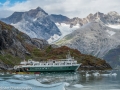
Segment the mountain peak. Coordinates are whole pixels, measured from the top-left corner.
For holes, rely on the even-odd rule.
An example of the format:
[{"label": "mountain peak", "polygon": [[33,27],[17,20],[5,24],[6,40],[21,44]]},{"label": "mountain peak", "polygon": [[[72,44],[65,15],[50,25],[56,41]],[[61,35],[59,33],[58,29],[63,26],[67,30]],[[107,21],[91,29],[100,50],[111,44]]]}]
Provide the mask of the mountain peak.
[{"label": "mountain peak", "polygon": [[37,9],[31,9],[34,11],[41,11],[47,13],[40,7],[35,8]]},{"label": "mountain peak", "polygon": [[70,20],[69,18],[63,15],[59,14],[58,15],[56,14],[52,14],[51,13],[50,18],[53,22],[57,22],[60,23],[66,22]]},{"label": "mountain peak", "polygon": [[43,8],[37,7],[36,10],[41,10]]},{"label": "mountain peak", "polygon": [[115,11],[111,11],[107,13],[109,14],[107,15],[120,15]]},{"label": "mountain peak", "polygon": [[88,18],[93,17],[94,16],[91,12],[87,17]]},{"label": "mountain peak", "polygon": [[93,15],[99,17],[100,17],[104,15],[104,13],[98,12],[97,12]]},{"label": "mountain peak", "polygon": [[49,14],[45,12],[42,8],[38,7],[36,9],[32,9],[27,12],[28,15],[32,17],[37,17],[35,16],[40,17],[45,16]]}]

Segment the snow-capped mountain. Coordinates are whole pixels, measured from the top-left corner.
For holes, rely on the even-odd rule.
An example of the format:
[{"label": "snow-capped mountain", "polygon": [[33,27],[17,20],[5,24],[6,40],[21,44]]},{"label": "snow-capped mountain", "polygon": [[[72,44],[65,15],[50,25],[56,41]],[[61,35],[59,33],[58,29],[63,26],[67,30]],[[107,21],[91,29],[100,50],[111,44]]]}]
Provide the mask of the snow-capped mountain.
[{"label": "snow-capped mountain", "polygon": [[[77,17],[71,18],[71,19],[65,16],[61,15],[56,15],[54,14],[50,15],[50,19],[55,23],[61,32],[62,34],[61,36],[57,36],[57,37],[56,39],[54,38],[53,40],[61,40],[64,36],[69,34],[73,32],[75,30],[82,27],[83,26],[88,23],[96,21],[96,22],[100,22],[109,27],[117,29],[120,27],[120,16],[117,12],[113,11],[111,12],[110,12],[106,14],[99,12],[98,12],[94,14],[90,14],[85,18],[81,18]],[[51,42],[52,42],[52,41],[50,38]]]},{"label": "snow-capped mountain", "polygon": [[[64,37],[65,38],[60,39],[56,44],[61,46],[64,45],[68,46],[72,48],[77,49],[83,53],[85,54],[89,54],[102,58],[107,59],[108,62],[114,62],[110,60],[108,60],[110,55],[108,52],[113,49],[120,45],[120,16],[117,12],[113,11],[106,14],[98,12],[94,14],[90,14],[85,18],[79,18],[77,17],[69,20],[69,22],[65,22],[64,20],[64,25],[68,25],[69,28],[73,29],[73,32],[72,32]],[[59,26],[59,23],[62,27],[63,23],[62,21],[60,24],[59,22],[57,26]],[[120,59],[116,60],[115,64],[120,63],[120,62],[116,62]],[[78,26],[76,30],[72,28],[76,27],[74,26]],[[60,30],[62,29],[58,27]],[[111,66],[116,66],[114,65],[113,65]]]},{"label": "snow-capped mountain", "polygon": [[120,39],[119,41],[120,35],[120,16],[117,12],[113,11],[106,14],[99,12],[98,12],[94,14],[89,14],[87,17],[83,18],[76,17],[72,18],[69,18],[65,16],[61,15],[57,15],[53,14],[49,15],[42,9],[39,7],[26,12],[17,12],[13,13],[10,17],[2,19],[2,21],[6,22],[14,26],[23,32],[29,35],[30,37],[35,38],[42,38],[46,39],[50,43],[57,41],[56,44],[61,46],[64,45],[68,46],[72,48],[77,49],[81,52],[85,54],[91,54],[95,56],[97,56],[101,58],[105,57],[105,56],[110,50],[116,48],[119,44],[120,46]]},{"label": "snow-capped mountain", "polygon": [[[68,32],[64,35],[63,36],[66,36],[61,40],[56,43],[59,45],[66,45],[72,48],[75,48],[79,50],[83,53],[88,54],[92,54],[101,57],[111,49],[119,45],[119,36],[117,36],[116,37],[116,33],[117,31],[117,35],[119,35],[118,34],[120,30],[120,16],[117,12],[113,11],[106,14],[98,12],[94,14],[90,14],[85,18],[81,18],[75,17],[77,18],[70,19],[67,21],[57,23],[58,28],[62,31],[63,30],[65,32],[63,28],[60,27],[66,26],[66,32],[68,29],[69,33]],[[107,44],[111,43],[109,47],[108,48]],[[89,30],[90,27],[93,30]],[[100,43],[98,43],[100,38]],[[101,41],[105,41],[103,42],[101,44]],[[99,34],[100,31],[100,36]],[[67,35],[68,33],[69,35]],[[70,33],[72,34],[69,34]],[[82,38],[83,37],[85,38]],[[79,41],[76,41],[77,40]],[[98,44],[100,45],[97,45]]]},{"label": "snow-capped mountain", "polygon": [[75,30],[79,28],[79,24],[78,24],[71,28],[70,25],[71,24],[61,23],[55,23],[56,25],[59,29],[62,34],[60,35],[62,36],[55,35],[50,37],[52,38],[48,39],[49,44],[50,42],[53,43],[60,40],[65,36],[71,33]]},{"label": "snow-capped mountain", "polygon": [[53,21],[52,22],[49,16],[44,10],[39,7],[38,8],[30,10],[26,12],[15,12],[10,16],[7,18],[3,18],[2,21],[3,21],[10,24],[14,26],[23,32],[29,35],[30,37],[35,38],[42,38],[47,40],[52,36],[56,35],[60,36],[61,34],[61,33],[58,28]]},{"label": "snow-capped mountain", "polygon": [[120,35],[120,30],[118,29],[113,29],[104,25],[103,23],[98,22],[94,21],[96,22],[91,22],[87,24],[86,24],[79,29],[76,30],[70,34],[69,34],[59,41],[58,40],[57,45],[61,45],[59,46],[65,45],[75,49],[77,49],[83,53],[86,54],[91,54],[98,57],[102,58],[108,51],[114,48],[119,45],[120,45],[120,39],[119,41]]},{"label": "snow-capped mountain", "polygon": [[[94,14],[89,14],[87,17],[83,18],[76,17],[72,18],[71,19],[65,16],[59,15],[54,15],[50,16],[53,17],[51,19],[56,23],[60,23],[58,24],[64,23],[71,26],[68,26],[71,28],[79,24],[80,27],[90,22],[94,21],[98,21],[103,23],[104,24],[111,26],[112,25],[113,26],[114,25],[118,25],[120,28],[119,23],[120,25],[120,16],[117,12],[113,11],[110,12],[106,14],[99,12],[98,12]],[[58,18],[60,19],[55,19]]]},{"label": "snow-capped mountain", "polygon": [[[52,14],[50,15],[50,19],[56,24],[57,27],[58,27],[61,33],[62,33],[61,36],[56,36],[56,37],[55,36],[51,38],[48,41],[50,42],[58,41],[61,40],[65,36],[73,32],[73,31],[81,27],[80,26],[78,22],[76,22],[75,18],[72,19],[68,18],[69,17],[63,16],[63,15],[56,15],[56,14]],[[73,24],[73,21],[75,22],[75,24]],[[52,39],[53,38],[53,40]],[[53,41],[53,40],[55,40]]]},{"label": "snow-capped mountain", "polygon": [[[98,12],[94,14],[90,14],[85,18],[77,18],[72,20],[73,22],[71,23],[77,24],[74,22],[77,21],[77,23],[78,23],[82,26],[90,22],[94,21],[98,21],[104,23],[102,24],[111,25],[116,25],[120,24],[120,15],[116,12],[114,11],[112,11],[106,14],[99,12]],[[78,20],[76,20],[76,19],[77,19]]]}]

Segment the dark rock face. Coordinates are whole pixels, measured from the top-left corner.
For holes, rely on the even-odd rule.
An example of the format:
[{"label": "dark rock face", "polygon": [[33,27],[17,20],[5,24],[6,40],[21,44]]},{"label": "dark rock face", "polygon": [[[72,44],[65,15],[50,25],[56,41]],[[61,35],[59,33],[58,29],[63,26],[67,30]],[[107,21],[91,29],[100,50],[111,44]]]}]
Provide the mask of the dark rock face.
[{"label": "dark rock face", "polygon": [[[0,31],[0,49],[7,49],[9,47],[7,46],[12,46],[13,42],[13,40],[12,37],[13,39],[12,34],[10,34],[10,32],[6,30],[1,31],[1,28]],[[11,37],[10,38],[10,36],[11,36]]]},{"label": "dark rock face", "polygon": [[113,67],[115,67],[120,66],[120,45],[115,48],[109,51],[103,58],[108,62],[109,62],[109,64]]},{"label": "dark rock face", "polygon": [[42,39],[33,38],[32,40],[32,44],[33,44],[39,48],[42,49],[49,44],[48,43],[46,40]]},{"label": "dark rock face", "polygon": [[[22,58],[25,56],[23,55],[29,54],[30,54],[30,53],[26,47],[26,45],[28,46],[32,46],[36,48],[42,49],[46,46],[48,45],[47,41],[42,39],[32,39],[27,35],[19,31],[15,28],[12,26],[6,24],[0,21],[0,55],[11,54],[14,56],[18,56],[18,57]],[[2,67],[0,68],[4,67],[4,69],[8,68],[8,64],[6,67],[5,65],[7,64],[4,64],[0,59],[0,64],[2,64]]]},{"label": "dark rock face", "polygon": [[4,18],[1,20],[9,24],[12,23],[14,24],[22,20],[22,15],[25,13],[23,12],[14,12],[11,16],[7,18]]},{"label": "dark rock face", "polygon": [[12,15],[7,18],[0,19],[4,22],[12,25],[19,29],[21,31],[25,33],[31,37],[32,38],[46,39],[46,40],[48,39],[55,34],[60,35],[61,35],[61,33],[53,21],[52,22],[49,16],[44,10],[39,7],[38,8],[30,10],[26,12],[16,12],[12,14]]},{"label": "dark rock face", "polygon": [[64,23],[70,22],[70,19],[68,17],[61,15],[52,14],[49,16],[50,18],[53,22]]},{"label": "dark rock face", "polygon": [[[19,31],[13,27],[12,26],[11,30],[7,30],[6,28],[6,30],[0,29],[0,49],[5,49],[13,47],[12,48],[18,47],[15,49],[20,48],[21,48],[25,50],[26,51],[23,45],[25,43],[27,43],[33,45],[38,46],[38,48],[42,48],[46,45],[48,44],[46,40],[38,39],[32,39],[27,35]],[[0,23],[2,23],[1,21]]]},{"label": "dark rock face", "polygon": [[36,34],[36,38],[43,38],[47,40],[48,39],[55,34],[61,35],[61,33],[58,29],[56,25],[55,26],[54,22],[53,22],[48,18],[50,17],[44,17],[40,18],[37,18],[37,20],[33,22],[32,22],[31,26],[29,23],[25,25],[28,26],[28,30],[30,30],[34,32]]}]

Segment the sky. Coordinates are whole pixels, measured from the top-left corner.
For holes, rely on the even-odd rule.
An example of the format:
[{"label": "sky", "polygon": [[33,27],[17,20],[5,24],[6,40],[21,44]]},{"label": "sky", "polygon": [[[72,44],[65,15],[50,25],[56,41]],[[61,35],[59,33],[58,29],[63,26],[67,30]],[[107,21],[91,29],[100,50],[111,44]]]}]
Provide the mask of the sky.
[{"label": "sky", "polygon": [[83,18],[90,14],[91,13],[101,12],[106,14],[111,11],[115,11],[119,13],[120,15],[120,0],[0,0],[0,18],[4,18],[10,16],[13,12],[17,11],[18,12],[28,11],[28,10],[37,8],[38,6],[42,8],[44,10],[49,14],[60,14],[70,17],[68,18],[78,17]]}]

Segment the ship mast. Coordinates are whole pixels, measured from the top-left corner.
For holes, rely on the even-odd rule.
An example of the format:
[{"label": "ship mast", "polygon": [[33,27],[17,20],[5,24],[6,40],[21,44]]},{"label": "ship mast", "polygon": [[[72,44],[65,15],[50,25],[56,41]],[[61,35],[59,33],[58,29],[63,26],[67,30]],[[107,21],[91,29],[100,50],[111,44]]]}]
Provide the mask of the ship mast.
[{"label": "ship mast", "polygon": [[70,56],[70,51],[68,51],[68,54],[66,56],[67,59],[72,59],[71,54]]}]

